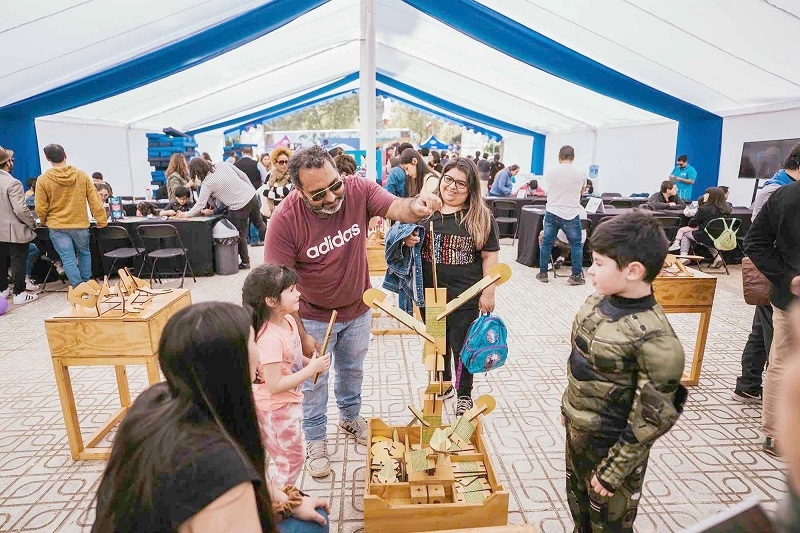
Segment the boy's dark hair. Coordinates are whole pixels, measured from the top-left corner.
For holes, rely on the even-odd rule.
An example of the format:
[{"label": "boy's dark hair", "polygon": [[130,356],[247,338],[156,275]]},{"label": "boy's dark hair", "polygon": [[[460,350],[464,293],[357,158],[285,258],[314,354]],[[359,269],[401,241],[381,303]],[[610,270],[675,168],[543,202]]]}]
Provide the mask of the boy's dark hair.
[{"label": "boy's dark hair", "polygon": [[66,156],[64,148],[60,145],[56,144],[50,144],[44,147],[43,152],[49,162],[54,163],[61,163],[65,160]]},{"label": "boy's dark hair", "polygon": [[634,262],[640,262],[645,268],[644,281],[648,283],[652,282],[661,270],[668,251],[669,243],[661,224],[650,214],[644,211],[636,210],[628,213],[614,217],[597,226],[589,240],[589,245],[592,251],[612,259],[620,269]]},{"label": "boy's dark hair", "polygon": [[[271,264],[262,264],[251,271],[245,279],[242,289],[242,305],[251,312],[253,328],[257,339],[260,334],[261,330],[268,320],[272,311],[265,301],[267,297],[274,298],[279,300],[282,292],[297,283],[297,274],[291,269],[283,266]],[[319,147],[323,152],[327,153],[323,148]]]},{"label": "boy's dark hair", "polygon": [[688,159],[686,155],[680,155],[677,159],[677,161],[682,162],[688,162]]},{"label": "boy's dark hair", "polygon": [[104,178],[101,172],[94,172],[92,175],[92,179],[94,179],[103,180]]},{"label": "boy's dark hair", "polygon": [[190,196],[190,192],[188,188],[184,186],[180,185],[182,186],[177,186],[174,191],[174,196],[176,197],[185,198]]},{"label": "boy's dark hair", "polygon": [[665,193],[670,190],[675,186],[674,182],[670,180],[666,180],[661,183],[660,190],[661,193]]}]

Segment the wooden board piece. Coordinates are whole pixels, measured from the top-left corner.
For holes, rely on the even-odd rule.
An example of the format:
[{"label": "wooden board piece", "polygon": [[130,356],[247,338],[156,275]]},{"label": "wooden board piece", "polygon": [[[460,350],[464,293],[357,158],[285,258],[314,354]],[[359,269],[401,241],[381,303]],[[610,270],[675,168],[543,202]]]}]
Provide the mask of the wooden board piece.
[{"label": "wooden board piece", "polygon": [[431,504],[439,504],[446,503],[446,495],[444,486],[441,484],[433,484],[427,485],[428,503]]},{"label": "wooden board piece", "polygon": [[484,277],[462,293],[456,298],[447,303],[443,311],[435,317],[438,322],[456,310],[477,295],[486,288],[494,284],[500,285],[511,278],[511,270],[508,265],[500,263],[491,268]]},{"label": "wooden board piece", "polygon": [[420,504],[427,504],[428,500],[427,485],[413,485],[410,487],[411,495],[411,503],[415,505]]}]

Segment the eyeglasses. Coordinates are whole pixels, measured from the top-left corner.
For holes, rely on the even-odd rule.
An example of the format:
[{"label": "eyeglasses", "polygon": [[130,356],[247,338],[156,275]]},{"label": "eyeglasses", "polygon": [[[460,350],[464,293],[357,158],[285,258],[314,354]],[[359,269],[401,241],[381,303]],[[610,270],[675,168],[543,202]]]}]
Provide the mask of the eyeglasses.
[{"label": "eyeglasses", "polygon": [[344,182],[340,179],[333,183],[328,187],[315,193],[310,195],[310,200],[314,202],[318,202],[323,200],[327,195],[328,191],[336,193],[342,186]]},{"label": "eyeglasses", "polygon": [[463,191],[467,189],[468,183],[462,180],[455,180],[452,176],[444,175],[442,179],[445,186],[455,185],[455,189],[458,191]]},{"label": "eyeglasses", "polygon": [[282,165],[287,165],[288,163],[288,159],[286,159],[280,160],[280,159],[276,161],[277,164]]}]

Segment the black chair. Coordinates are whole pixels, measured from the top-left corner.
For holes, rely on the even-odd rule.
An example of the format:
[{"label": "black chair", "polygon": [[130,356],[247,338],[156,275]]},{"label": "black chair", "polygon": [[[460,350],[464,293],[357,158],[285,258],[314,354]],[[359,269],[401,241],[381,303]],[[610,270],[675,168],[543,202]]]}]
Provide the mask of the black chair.
[{"label": "black chair", "polygon": [[[591,233],[592,223],[590,219],[581,219],[581,229],[586,232],[587,240]],[[571,254],[564,262],[564,266],[571,266]],[[553,265],[553,274],[554,278],[559,277],[555,268]],[[587,249],[584,240],[584,256],[586,255]],[[563,277],[569,277],[571,274],[571,270],[570,273]]]},{"label": "black chair", "polygon": [[[147,241],[155,241],[156,245],[152,251],[147,252],[146,256],[153,261],[150,278],[152,284],[154,276],[158,276],[157,271],[157,263],[159,259],[175,258],[180,256],[184,256],[184,263],[180,288],[183,288],[187,266],[194,281],[196,281],[191,265],[188,259],[188,252],[183,244],[179,233],[176,227],[170,224],[145,224],[139,226],[137,230],[138,235],[147,250]],[[177,242],[178,247],[172,247],[164,246],[169,242]],[[144,261],[139,271],[139,277],[144,266]]]},{"label": "black chair", "polygon": [[[629,199],[612,199],[607,202],[611,205],[616,208],[633,208],[633,201]],[[604,203],[606,203],[605,201],[604,199]]]},{"label": "black chair", "polygon": [[[727,228],[731,229],[736,237],[734,246],[727,249],[719,249],[700,240],[695,240],[691,243],[693,248],[698,245],[705,249],[712,257],[712,263],[718,259],[720,260],[724,268],[726,274],[729,275],[727,264],[722,254],[724,252],[739,249],[743,256],[744,254],[740,247],[738,239],[738,232],[742,223],[741,219],[733,218],[720,217],[710,221],[703,230],[708,238],[712,241],[720,236]],[[711,252],[711,248],[716,249],[716,255]]]},{"label": "black chair", "polygon": [[621,198],[622,194],[620,193],[612,192],[608,192],[606,193],[602,193],[600,197],[605,200],[605,199],[616,198]]},{"label": "black chair", "polygon": [[661,225],[665,233],[670,244],[671,245],[675,239],[678,230],[681,226],[682,221],[680,217],[675,217],[657,216],[653,218],[655,218]]},{"label": "black chair", "polygon": [[[518,206],[517,202],[510,200],[496,200],[498,199],[492,201],[492,209],[495,219],[498,224],[514,224],[514,231],[512,235],[512,247],[519,229]],[[498,237],[502,237],[502,230],[501,233]]]},{"label": "black chair", "polygon": [[[128,232],[124,227],[115,225],[109,225],[98,230],[98,245],[103,256],[114,259],[108,273],[109,278],[115,272],[114,267],[117,261],[121,259],[125,260],[142,256],[145,250],[140,250],[132,240]],[[143,258],[143,266],[147,258]],[[119,246],[120,242],[123,245]]]},{"label": "black chair", "polygon": [[533,200],[531,205],[546,205],[547,203],[547,199],[545,198],[541,198],[541,197]]},{"label": "black chair", "polygon": [[49,230],[37,231],[37,245],[40,251],[40,259],[49,264],[46,274],[40,285],[39,293],[54,292],[67,292],[69,288],[65,280],[61,275],[57,273],[58,280],[61,281],[62,288],[53,290],[47,288],[47,285],[53,273],[57,271],[56,262],[60,262],[61,259],[52,242],[49,235]]}]

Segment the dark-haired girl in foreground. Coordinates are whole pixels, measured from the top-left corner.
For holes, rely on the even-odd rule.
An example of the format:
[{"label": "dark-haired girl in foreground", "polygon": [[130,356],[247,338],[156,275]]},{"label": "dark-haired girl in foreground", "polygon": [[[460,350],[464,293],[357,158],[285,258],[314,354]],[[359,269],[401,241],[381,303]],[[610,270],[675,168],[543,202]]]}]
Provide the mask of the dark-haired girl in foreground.
[{"label": "dark-haired girl in foreground", "polygon": [[265,479],[266,459],[259,432],[251,388],[259,355],[248,313],[241,307],[229,303],[209,302],[191,306],[176,313],[166,325],[159,344],[159,362],[167,382],[152,386],[139,396],[120,425],[97,496],[97,513],[92,532],[145,532],[158,531],[195,532],[283,532],[328,531],[326,517],[315,508],[328,509],[327,501],[303,496],[295,488],[289,488],[288,493],[271,489]]}]

